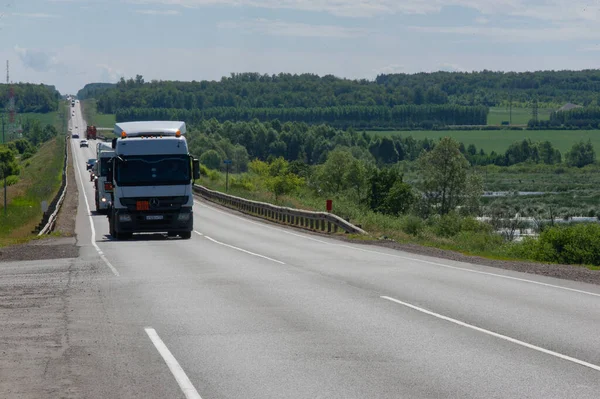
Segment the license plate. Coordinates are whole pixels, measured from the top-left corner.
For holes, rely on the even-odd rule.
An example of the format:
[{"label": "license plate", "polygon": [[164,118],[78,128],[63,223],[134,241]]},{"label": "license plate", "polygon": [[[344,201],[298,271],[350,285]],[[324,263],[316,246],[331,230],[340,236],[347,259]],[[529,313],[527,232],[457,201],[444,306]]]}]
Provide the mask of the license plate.
[{"label": "license plate", "polygon": [[147,215],[146,218],[146,220],[163,220],[164,218],[164,216],[162,215]]}]

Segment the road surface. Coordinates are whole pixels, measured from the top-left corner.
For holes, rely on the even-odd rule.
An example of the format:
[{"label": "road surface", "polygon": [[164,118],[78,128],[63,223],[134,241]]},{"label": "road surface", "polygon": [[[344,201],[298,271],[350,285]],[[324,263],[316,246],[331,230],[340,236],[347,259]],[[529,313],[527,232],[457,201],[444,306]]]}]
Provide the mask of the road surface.
[{"label": "road surface", "polygon": [[[55,308],[56,349],[46,356],[45,369],[24,368],[21,377],[0,384],[0,392],[21,393],[15,397],[162,398],[598,398],[600,390],[600,287],[415,255],[389,249],[351,244],[251,220],[199,201],[194,209],[195,233],[190,240],[172,239],[157,235],[144,235],[129,241],[113,241],[109,235],[106,216],[94,214],[93,190],[84,165],[93,155],[95,144],[79,149],[79,139],[72,142],[80,195],[76,229],[80,258],[35,264],[0,266],[0,281],[7,272],[18,284],[42,280],[60,292]],[[83,135],[84,122],[77,104],[74,123]],[[47,383],[27,383],[33,379]]]}]

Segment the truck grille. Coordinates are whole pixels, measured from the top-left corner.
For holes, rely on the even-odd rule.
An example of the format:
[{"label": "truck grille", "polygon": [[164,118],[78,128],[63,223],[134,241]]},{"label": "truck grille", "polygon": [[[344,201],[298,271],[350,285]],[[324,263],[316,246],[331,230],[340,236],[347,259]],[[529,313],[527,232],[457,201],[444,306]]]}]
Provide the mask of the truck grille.
[{"label": "truck grille", "polygon": [[126,206],[129,211],[136,211],[138,201],[148,202],[149,207],[148,211],[172,211],[180,209],[182,206],[188,202],[188,196],[178,196],[174,197],[144,197],[124,198],[120,198],[120,201],[123,206]]}]

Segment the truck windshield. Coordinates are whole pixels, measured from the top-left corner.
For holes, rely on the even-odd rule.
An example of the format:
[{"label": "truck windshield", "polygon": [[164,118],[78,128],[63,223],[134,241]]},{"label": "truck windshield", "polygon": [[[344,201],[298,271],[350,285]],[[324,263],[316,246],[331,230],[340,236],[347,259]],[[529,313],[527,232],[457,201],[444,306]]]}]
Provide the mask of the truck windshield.
[{"label": "truck windshield", "polygon": [[190,158],[186,155],[145,155],[143,156],[132,156],[124,157],[124,161],[117,163],[115,176],[117,184],[120,186],[163,185],[174,185],[189,184],[191,180],[191,167]]}]

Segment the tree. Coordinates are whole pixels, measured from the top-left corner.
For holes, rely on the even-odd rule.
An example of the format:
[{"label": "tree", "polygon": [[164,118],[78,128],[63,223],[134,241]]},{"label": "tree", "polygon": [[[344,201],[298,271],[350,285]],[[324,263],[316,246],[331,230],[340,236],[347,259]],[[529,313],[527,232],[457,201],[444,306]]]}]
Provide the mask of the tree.
[{"label": "tree", "polygon": [[480,211],[480,206],[481,198],[484,192],[483,187],[483,179],[481,175],[476,173],[470,173],[467,177],[465,187],[463,207],[463,213],[469,215],[479,215]]},{"label": "tree", "polygon": [[344,177],[350,166],[355,160],[351,153],[345,150],[340,149],[336,149],[328,153],[327,160],[323,165],[320,172],[319,179],[321,187],[324,191],[331,192],[338,194],[347,187]]},{"label": "tree", "polygon": [[443,215],[455,209],[463,200],[463,194],[466,188],[467,172],[469,167],[469,163],[459,150],[459,143],[449,137],[443,137],[433,150],[423,153],[418,160],[418,166],[422,181],[421,188],[429,202],[429,206],[433,206],[437,208],[438,212]]},{"label": "tree", "polygon": [[222,158],[217,151],[213,150],[208,150],[201,155],[199,160],[201,164],[205,165],[208,169],[218,170],[221,168]]},{"label": "tree", "polygon": [[271,192],[275,195],[275,200],[278,201],[281,196],[289,194],[294,192],[304,185],[304,179],[299,177],[292,173],[288,172],[284,174],[268,178],[267,182],[267,186]]},{"label": "tree", "polygon": [[350,164],[344,174],[344,182],[346,186],[355,190],[356,194],[358,200],[361,201],[367,181],[367,169],[364,162],[358,159],[354,159]]},{"label": "tree", "polygon": [[393,168],[378,169],[374,168],[369,178],[369,189],[367,201],[370,208],[377,212],[385,212],[385,201],[390,191],[397,181],[402,179],[402,178],[397,169]]},{"label": "tree", "polygon": [[5,145],[0,145],[0,175],[3,179],[4,176],[17,175],[19,174],[19,165],[14,152]]},{"label": "tree", "polygon": [[572,149],[566,154],[567,164],[570,166],[575,166],[579,168],[594,163],[596,155],[590,138],[586,144],[582,141],[573,145]]},{"label": "tree", "polygon": [[389,191],[384,201],[383,208],[384,213],[397,216],[406,213],[411,207],[414,202],[415,197],[412,191],[412,187],[408,184],[403,182],[402,179],[398,179]]},{"label": "tree", "polygon": [[240,173],[247,171],[248,168],[249,156],[246,148],[238,144],[233,148],[232,155],[232,163],[236,171]]}]

